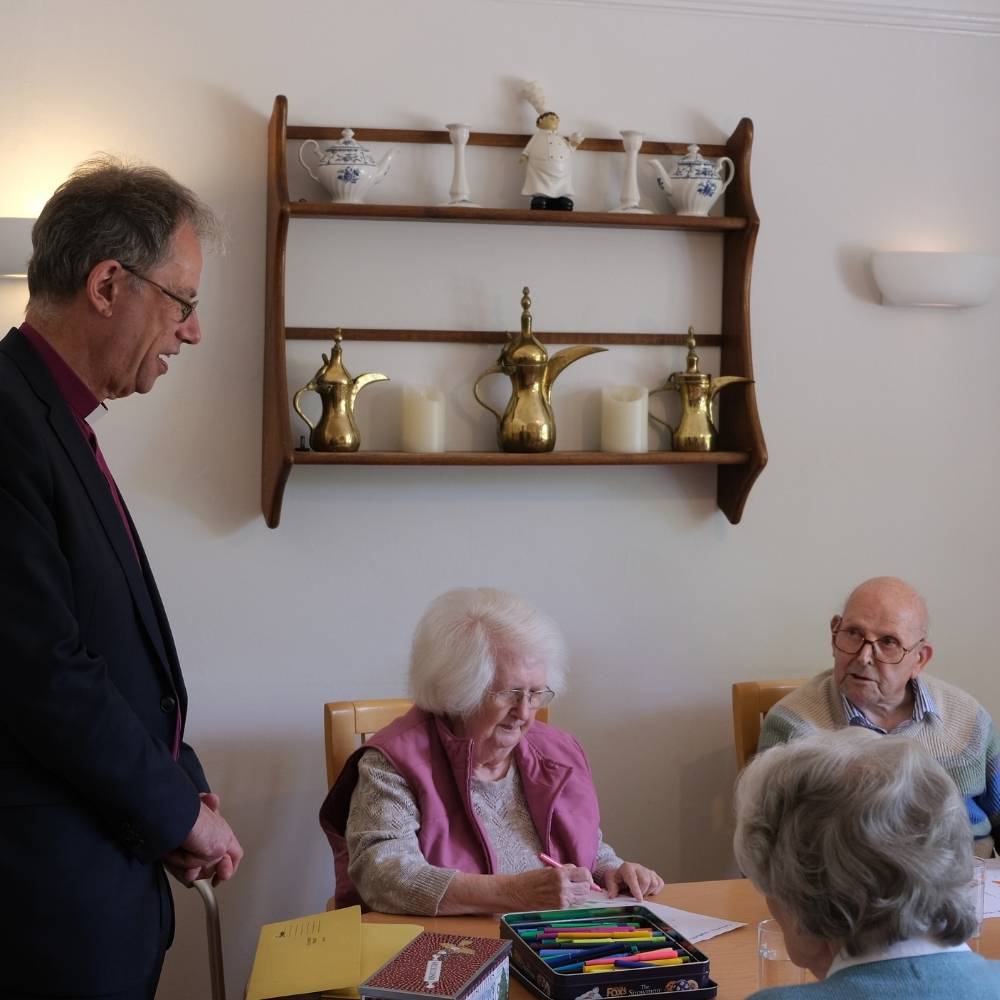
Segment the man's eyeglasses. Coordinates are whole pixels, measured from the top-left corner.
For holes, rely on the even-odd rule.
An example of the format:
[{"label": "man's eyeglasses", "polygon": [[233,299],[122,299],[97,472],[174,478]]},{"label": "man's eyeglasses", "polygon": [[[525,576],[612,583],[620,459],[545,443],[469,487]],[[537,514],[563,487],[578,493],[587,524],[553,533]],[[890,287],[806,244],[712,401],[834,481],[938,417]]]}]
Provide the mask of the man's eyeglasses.
[{"label": "man's eyeglasses", "polygon": [[861,631],[854,627],[833,629],[833,643],[838,650],[853,655],[859,654],[865,644],[871,645],[874,659],[885,664],[892,665],[900,663],[905,656],[923,643],[926,639],[922,638],[908,648],[904,647],[897,637],[889,635],[873,640],[867,639]]},{"label": "man's eyeglasses", "polygon": [[555,696],[555,692],[547,687],[539,689],[526,689],[514,688],[502,691],[494,691],[490,693],[497,704],[511,708],[519,706],[522,701],[527,701],[528,706],[533,709],[541,708],[549,704]]},{"label": "man's eyeglasses", "polygon": [[124,270],[128,272],[138,279],[155,287],[181,307],[180,322],[186,322],[197,307],[198,300],[187,300],[177,295],[162,285],[145,276],[126,264],[119,262]]}]

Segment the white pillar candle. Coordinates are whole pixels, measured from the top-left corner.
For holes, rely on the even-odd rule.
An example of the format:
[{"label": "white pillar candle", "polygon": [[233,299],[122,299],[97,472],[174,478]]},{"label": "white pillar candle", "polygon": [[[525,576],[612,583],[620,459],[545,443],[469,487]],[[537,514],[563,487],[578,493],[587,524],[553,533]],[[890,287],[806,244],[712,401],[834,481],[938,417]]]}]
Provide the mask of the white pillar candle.
[{"label": "white pillar candle", "polygon": [[601,450],[608,452],[637,453],[648,451],[648,389],[641,386],[607,386],[602,389],[601,424]]},{"label": "white pillar candle", "polygon": [[428,452],[443,452],[445,448],[445,402],[443,392],[431,386],[421,385],[404,385],[402,416],[402,451],[419,453]]}]

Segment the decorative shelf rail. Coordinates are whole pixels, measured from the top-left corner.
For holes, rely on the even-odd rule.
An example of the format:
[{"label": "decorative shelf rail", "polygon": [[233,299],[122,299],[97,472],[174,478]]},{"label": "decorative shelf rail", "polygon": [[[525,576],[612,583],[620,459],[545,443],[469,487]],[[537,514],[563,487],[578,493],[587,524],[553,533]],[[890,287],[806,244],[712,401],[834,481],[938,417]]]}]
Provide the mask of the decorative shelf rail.
[{"label": "decorative shelf rail", "polygon": [[293,454],[293,463],[307,465],[433,465],[488,466],[607,465],[741,465],[750,462],[748,453],[715,451],[707,453],[664,451],[629,454],[596,451],[555,451],[543,454],[496,452],[467,452],[419,453],[368,451],[346,452],[317,452],[296,450]]},{"label": "decorative shelf rail", "polygon": [[[722,334],[698,336],[699,346],[721,348],[720,372],[752,378],[749,297],[753,253],[759,224],[750,189],[750,160],[753,126],[744,118],[725,144],[701,144],[702,153],[711,157],[728,156],[735,163],[735,179],[726,192],[726,215],[709,217],[582,212],[536,212],[526,209],[479,208],[289,201],[287,173],[287,141],[340,138],[340,126],[287,125],[287,98],[277,96],[268,129],[267,235],[262,468],[262,509],[269,527],[278,526],[284,490],[292,465],[574,466],[579,465],[710,465],[718,467],[717,503],[732,523],[739,523],[749,490],[768,460],[752,384],[733,388],[720,408],[719,439],[725,450],[703,453],[666,451],[631,454],[583,451],[555,451],[543,454],[484,452],[405,453],[385,452],[320,453],[295,449],[290,421],[286,361],[287,340],[331,340],[332,327],[285,327],[285,262],[289,219],[310,218],[469,223],[674,231],[723,234]],[[499,331],[344,328],[345,340],[446,342],[501,345],[505,335]],[[684,333],[545,332],[547,344],[684,345]],[[449,144],[448,131],[356,128],[353,135],[361,142]],[[468,145],[522,149],[531,136],[515,134],[471,132]],[[688,143],[644,141],[640,151],[644,155],[684,155]],[[587,139],[578,148],[590,152],[621,153],[621,140]]]}]

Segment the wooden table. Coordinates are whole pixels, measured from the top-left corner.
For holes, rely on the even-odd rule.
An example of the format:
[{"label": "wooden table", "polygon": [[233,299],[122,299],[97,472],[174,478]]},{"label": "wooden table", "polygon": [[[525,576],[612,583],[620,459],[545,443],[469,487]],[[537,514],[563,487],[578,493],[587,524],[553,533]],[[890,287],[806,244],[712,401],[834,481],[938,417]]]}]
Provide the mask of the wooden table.
[{"label": "wooden table", "polygon": [[[697,944],[709,958],[711,979],[718,983],[718,1000],[743,1000],[756,990],[756,924],[769,915],[763,898],[747,879],[728,880],[668,885],[654,898],[656,902],[707,915],[743,922],[746,926]],[[469,934],[474,936],[497,937],[499,932],[497,918],[488,916],[467,916],[425,918],[369,913],[362,918],[367,921],[417,923],[432,931]],[[984,922],[981,952],[987,957],[1000,959],[1000,918]],[[512,976],[510,982],[510,1000],[537,1000],[534,996]]]}]

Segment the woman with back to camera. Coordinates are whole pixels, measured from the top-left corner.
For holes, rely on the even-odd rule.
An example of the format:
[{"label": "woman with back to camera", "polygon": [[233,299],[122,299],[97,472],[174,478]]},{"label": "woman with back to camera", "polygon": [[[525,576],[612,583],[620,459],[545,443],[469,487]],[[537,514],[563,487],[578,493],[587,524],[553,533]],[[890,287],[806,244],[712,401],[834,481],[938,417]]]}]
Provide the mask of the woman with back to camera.
[{"label": "woman with back to camera", "polygon": [[[409,679],[415,707],[375,735],[349,759],[322,806],[321,819],[335,853],[337,906],[358,902],[384,912],[439,915],[545,909],[583,905],[595,879],[613,896],[624,890],[639,899],[659,891],[664,882],[652,869],[621,860],[601,836],[597,799],[587,758],[573,736],[535,720],[536,712],[564,689],[566,648],[554,622],[513,595],[490,588],[463,588],[442,594],[428,607],[413,636]],[[539,857],[544,852],[563,866],[545,867]]]},{"label": "woman with back to camera", "polygon": [[907,736],[881,736],[862,728],[853,727],[800,738],[766,751],[750,762],[737,784],[735,851],[740,868],[762,893],[782,930],[792,962],[813,972],[820,982],[761,990],[750,1000],[939,1000],[1000,998],[1000,962],[989,961],[972,952],[966,943],[976,927],[975,908],[967,887],[973,874],[969,816],[951,778],[929,754]]}]

